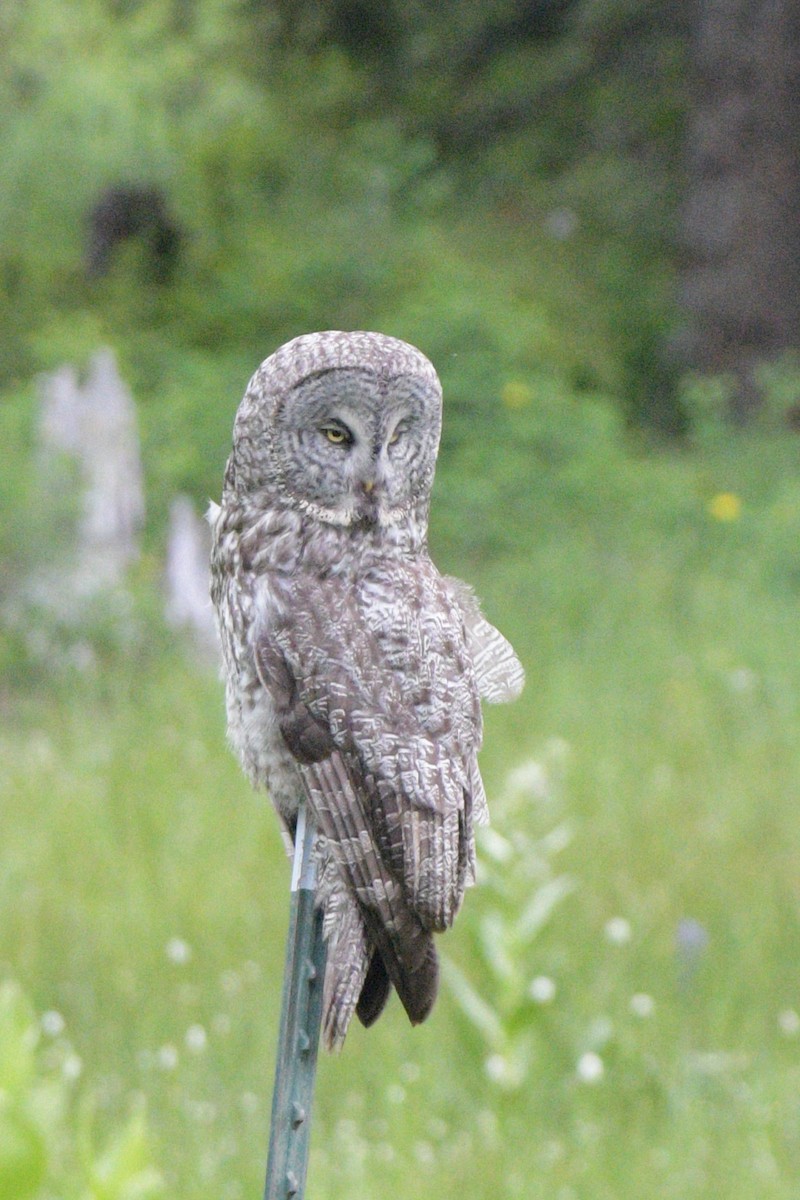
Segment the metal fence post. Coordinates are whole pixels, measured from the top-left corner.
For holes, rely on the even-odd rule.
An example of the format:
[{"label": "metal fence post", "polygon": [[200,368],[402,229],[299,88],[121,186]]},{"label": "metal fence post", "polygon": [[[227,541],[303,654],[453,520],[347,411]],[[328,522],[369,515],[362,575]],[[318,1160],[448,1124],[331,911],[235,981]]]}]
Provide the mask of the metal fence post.
[{"label": "metal fence post", "polygon": [[316,830],[306,805],[302,803],[298,815],[293,866],[290,917],[283,988],[280,1027],[273,1097],[269,1149],[264,1200],[303,1200],[308,1160],[311,1116],[321,1018],[325,955],[321,915],[314,907],[315,870],[312,853]]}]

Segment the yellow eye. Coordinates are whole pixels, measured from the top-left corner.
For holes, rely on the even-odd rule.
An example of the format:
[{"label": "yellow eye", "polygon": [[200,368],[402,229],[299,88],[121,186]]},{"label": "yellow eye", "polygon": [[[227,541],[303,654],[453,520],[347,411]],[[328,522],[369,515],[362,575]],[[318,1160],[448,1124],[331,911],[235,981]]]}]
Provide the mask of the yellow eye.
[{"label": "yellow eye", "polygon": [[322,428],[322,431],[330,442],[337,445],[345,443],[349,440],[345,431],[337,426],[332,426]]},{"label": "yellow eye", "polygon": [[396,443],[401,435],[405,432],[405,425],[401,423],[401,424],[397,426],[388,440],[388,445],[392,445]]}]

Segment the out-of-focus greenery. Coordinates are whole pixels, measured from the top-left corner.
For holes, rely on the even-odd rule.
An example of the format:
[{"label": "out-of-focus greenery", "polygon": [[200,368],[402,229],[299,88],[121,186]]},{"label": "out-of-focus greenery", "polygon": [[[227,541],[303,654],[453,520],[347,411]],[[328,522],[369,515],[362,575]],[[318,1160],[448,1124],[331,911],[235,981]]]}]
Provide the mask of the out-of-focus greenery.
[{"label": "out-of-focus greenery", "polygon": [[[220,681],[162,623],[160,593],[166,507],[177,490],[218,498],[234,410],[250,371],[284,338],[319,327],[375,328],[413,340],[435,360],[445,387],[445,427],[432,512],[431,548],[440,567],[469,579],[525,661],[529,685],[517,705],[489,711],[482,763],[495,822],[482,838],[480,881],[446,939],[442,995],[428,1024],[411,1030],[396,1003],[370,1032],[353,1027],[341,1056],[320,1061],[309,1192],[320,1200],[384,1195],[480,1198],[794,1200],[800,1160],[800,939],[796,802],[799,773],[800,444],[786,426],[800,390],[792,363],[773,368],[760,425],[735,437],[724,421],[726,381],[686,381],[679,399],[687,434],[679,446],[651,446],[627,427],[631,407],[659,388],[652,348],[666,327],[671,164],[681,112],[681,29],[660,28],[634,4],[359,4],[18,0],[0,8],[0,118],[5,170],[0,205],[0,608],[0,1198],[138,1200],[157,1195],[225,1200],[261,1194],[288,904],[288,870],[268,802],[253,797],[225,743]],[[20,606],[20,580],[52,550],[62,513],[43,504],[35,473],[35,372],[87,359],[100,343],[112,344],[139,403],[149,507],[145,554],[125,597],[69,626]],[[83,270],[86,211],[104,185],[122,180],[160,185],[187,238],[174,282],[158,287],[140,245],[120,246],[108,276],[90,285]]]},{"label": "out-of-focus greenery", "polygon": [[39,1020],[19,986],[10,980],[0,984],[0,1193],[5,1197],[24,1200],[43,1195],[89,1200],[160,1200],[164,1195],[163,1179],[152,1163],[140,1097],[134,1111],[107,1145],[98,1150],[93,1130],[96,1096],[90,1093],[76,1104],[74,1098],[83,1065],[66,1035],[63,1016],[56,1010],[46,1011]]},{"label": "out-of-focus greenery", "polygon": [[[602,10],[585,0],[547,6],[458,4],[436,7],[356,4],[244,5],[233,0],[202,0],[190,6],[161,0],[66,0],[55,8],[44,0],[11,0],[0,15],[0,133],[4,149],[4,182],[0,202],[0,385],[112,341],[125,353],[141,402],[162,404],[174,378],[174,351],[184,349],[205,400],[271,346],[304,329],[374,324],[414,338],[436,358],[475,349],[507,370],[533,364],[583,388],[611,390],[632,406],[657,408],[657,345],[669,322],[668,259],[682,108],[682,42],[676,18],[653,24],[617,2]],[[118,247],[108,279],[85,280],[87,213],[105,186],[120,183],[158,186],[185,235],[181,266],[172,289],[156,287],[139,244]]]},{"label": "out-of-focus greenery", "polygon": [[[428,1024],[411,1030],[396,1003],[370,1032],[355,1026],[340,1057],[321,1060],[310,1178],[314,1194],[332,1200],[357,1195],[632,1197],[793,1197],[800,1160],[800,926],[797,901],[800,667],[795,653],[800,513],[797,442],[769,423],[734,442],[711,418],[714,397],[688,397],[706,414],[701,447],[653,453],[628,446],[612,407],[514,381],[498,408],[497,438],[451,445],[436,485],[431,546],[441,567],[467,575],[523,657],[530,679],[518,704],[489,711],[483,765],[495,818],[481,845],[481,881],[441,948],[447,959],[441,998]],[[170,1195],[233,1197],[257,1194],[262,1181],[286,919],[288,872],[272,815],[250,792],[225,745],[220,685],[165,635],[144,569],[136,602],[115,639],[82,629],[76,653],[52,651],[45,635],[21,643],[3,689],[0,926],[1,971],[21,981],[40,1011],[57,1012],[78,1058],[99,1144],[116,1141],[144,1095],[158,1164]]]}]

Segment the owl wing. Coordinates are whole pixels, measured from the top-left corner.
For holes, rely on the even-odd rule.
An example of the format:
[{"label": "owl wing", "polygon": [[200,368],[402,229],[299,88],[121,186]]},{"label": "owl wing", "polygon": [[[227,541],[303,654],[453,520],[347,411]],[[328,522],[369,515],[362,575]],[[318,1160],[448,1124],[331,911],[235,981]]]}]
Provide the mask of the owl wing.
[{"label": "owl wing", "polygon": [[[338,748],[327,720],[319,718],[301,698],[298,681],[279,642],[262,633],[255,645],[258,674],[273,697],[283,738],[296,761],[307,798],[339,871],[355,896],[371,943],[377,948],[389,979],[394,984],[412,1022],[417,1023],[426,1018],[435,999],[438,982],[438,966],[430,932],[425,929],[407,902],[400,883],[379,852],[372,827],[368,788],[356,753]],[[354,995],[331,1007],[331,1014],[344,1006],[352,1010]]]},{"label": "owl wing", "polygon": [[369,932],[413,1020],[422,1018],[416,997],[435,995],[434,957],[428,934],[452,924],[471,867],[473,762],[480,736],[480,715],[461,620],[439,577],[411,575],[385,584],[383,599],[373,590],[367,598],[335,578],[304,580],[300,597],[298,580],[286,581],[287,594],[272,605],[271,619],[260,622],[254,647],[259,674],[274,699],[284,740],[298,763],[306,793],[339,866],[361,906]]},{"label": "owl wing", "polygon": [[500,703],[512,701],[520,695],[525,681],[524,670],[513,648],[506,638],[483,617],[477,600],[471,588],[465,582],[449,576],[447,580],[463,615],[468,647],[474,666],[480,696],[490,703]]}]

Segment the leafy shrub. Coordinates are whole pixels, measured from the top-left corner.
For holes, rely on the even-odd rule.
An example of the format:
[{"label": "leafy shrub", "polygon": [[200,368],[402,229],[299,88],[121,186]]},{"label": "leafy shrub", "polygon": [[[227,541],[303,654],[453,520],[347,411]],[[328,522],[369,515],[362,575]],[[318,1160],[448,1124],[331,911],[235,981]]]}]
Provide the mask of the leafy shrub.
[{"label": "leafy shrub", "polygon": [[90,1111],[76,1093],[81,1064],[65,1034],[62,1016],[52,1011],[38,1021],[30,1003],[19,985],[8,979],[0,987],[0,1193],[9,1200],[37,1200],[56,1195],[65,1200],[158,1200],[166,1194],[162,1176],[153,1164],[143,1109],[136,1108],[125,1122],[98,1146],[92,1127]]},{"label": "leafy shrub", "polygon": [[538,836],[531,826],[544,815],[534,809],[547,809],[552,821],[565,749],[562,743],[554,740],[546,750],[544,763],[531,760],[511,773],[506,782],[505,793],[492,807],[498,823],[510,831],[504,836],[491,827],[478,830],[480,891],[471,900],[472,953],[469,976],[484,980],[492,1001],[487,1000],[451,960],[444,961],[445,978],[461,1012],[478,1036],[466,1044],[480,1047],[486,1074],[494,1084],[511,1091],[524,1085],[537,1058],[538,1042],[546,1030],[540,1016],[555,994],[555,986],[537,964],[537,941],[558,908],[575,886],[569,874],[558,872],[554,860],[572,839],[569,824],[562,820]]}]

